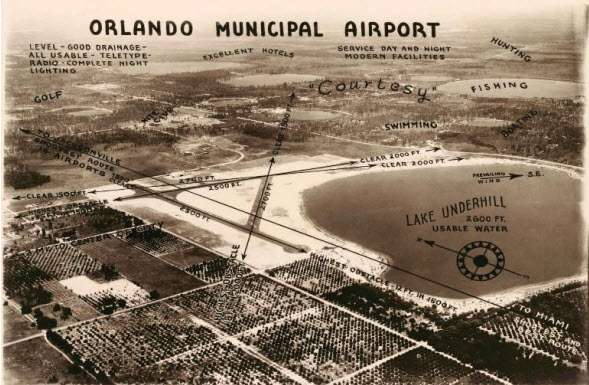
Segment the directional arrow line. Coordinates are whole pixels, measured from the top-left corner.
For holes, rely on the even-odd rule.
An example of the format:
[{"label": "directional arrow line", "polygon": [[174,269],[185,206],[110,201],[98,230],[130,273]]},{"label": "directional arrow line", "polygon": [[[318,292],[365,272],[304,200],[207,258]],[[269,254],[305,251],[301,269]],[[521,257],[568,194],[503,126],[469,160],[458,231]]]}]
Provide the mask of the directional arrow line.
[{"label": "directional arrow line", "polygon": [[518,273],[505,268],[502,269],[513,274],[518,275],[518,276],[523,277],[523,275]]},{"label": "directional arrow line", "polygon": [[[552,327],[558,328],[562,330],[562,328],[551,324],[546,320],[528,314],[493,302],[480,297],[446,285],[442,283],[423,277],[426,280],[432,282],[450,289],[494,306],[508,311],[537,321],[544,325],[548,324]],[[420,242],[424,242],[432,247],[436,246],[443,249],[472,258],[472,257],[466,255],[440,245],[436,244],[435,241],[431,241],[425,240],[421,238],[416,238]],[[504,270],[517,275],[523,277],[523,275],[510,270],[504,268]],[[420,276],[409,272],[408,273],[418,277]],[[381,262],[386,265],[388,264]]]},{"label": "directional arrow line", "polygon": [[[168,182],[157,179],[157,178],[129,168],[104,159],[103,161],[137,174],[147,178],[150,178],[176,188],[178,190],[182,190],[182,189]],[[194,192],[190,190],[186,190],[186,192],[202,198],[249,215],[253,216],[254,214],[236,207],[208,197]],[[265,218],[261,218],[259,219],[294,231],[306,235],[306,234],[298,231],[289,227]],[[45,138],[30,131],[21,129],[24,133],[42,138],[46,141],[57,143],[57,142],[51,139]],[[63,148],[68,149],[91,156],[92,155],[58,143]],[[135,186],[135,187],[148,192],[152,192],[145,188],[141,188],[140,186]],[[165,199],[171,200],[171,198],[169,198],[163,195],[158,195]],[[202,212],[203,211],[192,207],[191,208]],[[119,201],[123,199],[118,198],[114,201]],[[178,203],[183,204],[175,200],[171,201]],[[185,204],[183,205],[189,208],[189,206]]]},{"label": "directional arrow line", "polygon": [[434,242],[436,241],[425,240],[421,238],[418,238],[417,241],[419,242],[423,242],[427,244],[431,247],[436,247],[441,248],[454,253],[465,256],[466,257],[471,258],[473,258],[468,255],[460,252],[443,246],[436,243]]},{"label": "directional arrow line", "polygon": [[437,151],[442,149],[438,147],[437,147],[433,147],[432,149],[424,150],[427,152],[434,151],[432,152],[437,152]]},{"label": "directional arrow line", "polygon": [[[460,252],[435,243],[435,241],[431,241],[425,240],[421,238],[417,238],[418,243],[419,242],[423,242],[427,244],[431,247],[437,247],[454,253],[471,259],[475,259],[474,258],[464,253],[460,253]],[[504,268],[502,269],[506,271],[522,277],[523,277],[523,275],[519,273]],[[497,266],[490,263],[487,264],[492,266],[497,267]]]},{"label": "directional arrow line", "polygon": [[[175,184],[176,189],[155,192],[151,192],[141,195],[135,195],[119,199],[121,200],[126,200],[135,199],[157,194],[176,191],[185,191],[203,188],[221,184],[229,182],[220,182],[218,181],[209,183],[199,182],[194,183],[202,183],[198,186],[186,187],[176,187],[180,185]],[[271,176],[280,176],[298,174],[302,173],[321,172],[343,170],[348,169],[371,168],[376,166],[376,164],[369,165],[355,166],[337,168],[316,170],[316,168],[299,170],[279,173],[271,174]],[[266,175],[261,175],[244,178],[239,178],[231,181],[233,182],[265,178]],[[112,190],[104,190],[99,192],[115,191],[126,190],[128,189],[116,189]],[[157,186],[144,186],[151,188]],[[322,167],[328,167],[327,165]]]},{"label": "directional arrow line", "polygon": [[458,162],[466,158],[457,157],[457,158],[450,159],[447,161],[458,161]]},{"label": "directional arrow line", "polygon": [[[159,197],[172,202],[178,204],[191,209],[195,210],[219,221],[244,230],[250,230],[254,234],[258,236],[280,244],[288,247],[298,251],[306,251],[299,247],[290,244],[277,238],[264,234],[260,232],[252,231],[247,227],[238,224],[231,221],[215,215],[190,205],[180,202],[175,199],[162,195]],[[138,186],[138,188],[147,191],[142,188]]]},{"label": "directional arrow line", "polygon": [[[295,173],[308,171],[332,167],[348,165],[353,165],[359,162],[357,161],[349,161],[330,165],[320,166],[281,173],[274,174],[271,176],[282,175],[286,175],[291,173]],[[258,175],[256,176],[240,178],[230,178],[218,179],[210,181],[210,184],[206,184],[203,186],[208,186],[217,184],[217,182],[236,182],[246,180],[262,178],[266,175]],[[187,184],[205,183],[207,182],[189,182],[187,183],[173,183],[170,185],[177,186],[182,186],[186,187]],[[119,189],[104,190],[98,191],[101,192],[120,191],[127,190],[127,188],[117,188]],[[157,187],[163,187],[171,184],[160,184],[158,185],[145,186],[150,188]],[[89,191],[89,193],[96,193],[96,189],[92,191]],[[190,188],[199,188],[200,186],[195,187]]]},{"label": "directional arrow line", "polygon": [[478,179],[488,179],[505,178],[509,178],[509,180],[515,179],[516,178],[523,177],[523,175],[519,174],[508,173],[510,174],[508,175],[500,176],[486,177],[482,177]]},{"label": "directional arrow line", "polygon": [[[143,173],[115,163],[108,160],[103,160],[103,161],[137,174],[170,185],[170,184]],[[297,250],[301,251],[300,247],[293,246],[277,239],[258,232],[253,232],[260,236],[282,244]],[[250,212],[240,209],[192,192],[190,191],[186,191],[198,196],[215,202],[242,212],[252,216]],[[189,205],[163,195],[158,195],[162,198],[204,213],[204,211],[195,207]],[[249,231],[249,228],[242,226],[236,224],[223,218],[207,213],[206,214],[218,220]],[[53,139],[45,138],[30,131],[20,129],[25,133],[42,138],[46,141],[57,143]],[[62,148],[68,149],[94,157],[94,156],[88,153],[66,146],[60,144]],[[148,192],[152,192],[144,188],[136,185],[135,187]],[[155,195],[162,194],[163,193],[159,193]],[[119,198],[114,200],[120,200]]]},{"label": "directional arrow line", "polygon": [[[268,219],[264,218],[259,219],[290,230],[294,232],[319,241],[324,243],[350,252],[359,256],[376,262],[394,269],[416,277],[454,291],[497,307],[523,315],[530,318],[528,314],[521,313],[480,297],[466,292],[437,281],[412,272],[380,260],[363,254],[312,235]],[[253,214],[240,209],[195,193],[188,191],[190,193],[216,202],[223,205],[248,214],[253,216]],[[165,183],[165,182],[137,171],[116,164],[105,159],[106,162],[158,181]],[[198,209],[177,201],[164,195],[160,195],[161,198],[171,201],[202,212],[203,211]],[[276,239],[257,232],[252,232],[258,235],[276,242]],[[229,223],[234,226],[249,230],[249,229],[234,224],[222,218],[215,219]],[[42,137],[27,130],[20,129],[27,134],[43,138]],[[42,138],[46,141],[56,142],[50,139]],[[287,246],[297,249],[299,248],[289,245]],[[307,252],[303,249],[298,249],[303,252]],[[61,148],[69,148],[62,145]],[[278,241],[283,244],[285,242]],[[85,153],[86,154],[92,156],[91,154]],[[212,214],[211,217],[215,218]],[[81,151],[73,150],[79,152]]]},{"label": "directional arrow line", "polygon": [[260,197],[254,216],[251,227],[249,232],[247,241],[244,250],[242,254],[242,260],[246,259],[248,246],[250,241],[252,232],[253,232],[258,214],[266,189],[271,169],[275,162],[274,157],[272,157],[270,161],[270,165],[264,181],[264,186],[261,192]]}]

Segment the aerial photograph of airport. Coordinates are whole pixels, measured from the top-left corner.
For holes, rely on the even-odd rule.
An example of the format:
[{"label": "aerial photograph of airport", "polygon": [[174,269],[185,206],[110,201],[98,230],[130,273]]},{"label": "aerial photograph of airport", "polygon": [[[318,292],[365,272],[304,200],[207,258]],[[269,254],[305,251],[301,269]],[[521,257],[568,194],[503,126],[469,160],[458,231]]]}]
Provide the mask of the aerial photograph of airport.
[{"label": "aerial photograph of airport", "polygon": [[278,6],[266,0],[212,4],[200,1],[93,2],[62,0],[51,3],[36,1],[2,3],[2,137],[3,159],[2,228],[2,383],[7,384],[138,384],[471,385],[587,385],[587,239],[583,208],[585,86],[583,76],[588,11],[581,2],[429,1],[417,4],[375,0],[354,4],[306,1]]}]

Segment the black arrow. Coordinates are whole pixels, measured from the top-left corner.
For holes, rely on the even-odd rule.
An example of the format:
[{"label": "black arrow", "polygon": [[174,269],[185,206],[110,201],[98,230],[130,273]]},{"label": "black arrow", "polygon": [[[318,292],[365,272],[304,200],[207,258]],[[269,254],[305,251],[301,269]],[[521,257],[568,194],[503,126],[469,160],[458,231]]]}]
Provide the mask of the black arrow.
[{"label": "black arrow", "polygon": [[91,190],[93,191],[89,191],[86,193],[92,194],[96,194],[97,190]]},{"label": "black arrow", "polygon": [[[200,183],[200,186],[190,187],[190,189],[212,186],[221,182],[236,182],[254,179],[262,178],[266,175],[258,175],[256,176],[240,178],[230,178],[218,179],[211,181],[207,184],[207,182],[199,182],[177,183],[172,183],[158,184],[147,186],[151,188],[155,187],[174,186],[174,187],[190,185]],[[296,170],[280,173],[274,174],[271,176],[276,176],[292,174],[299,173],[326,168],[347,165],[353,165],[359,162],[357,161],[349,161],[345,162],[323,166],[318,166],[310,168]],[[122,191],[130,189],[128,188],[118,188],[116,189],[102,190],[97,192],[103,192]],[[360,166],[356,168],[367,167],[365,166]],[[369,165],[370,168],[376,165]],[[348,168],[354,168],[353,166]],[[330,171],[329,169],[324,171]]]},{"label": "black arrow", "polygon": [[[160,180],[141,172],[104,159],[103,161],[147,178],[150,178],[168,185],[173,186],[173,185],[164,181]],[[300,247],[291,245],[278,239],[266,235],[262,233],[254,232],[256,234],[262,237],[284,245],[299,251],[303,250]],[[253,214],[238,208],[193,192],[191,191],[186,191],[200,197],[217,203],[236,210],[240,211],[249,215]],[[164,195],[158,195],[164,199],[173,202],[203,213],[205,211],[178,201]],[[229,224],[233,226],[247,230],[248,228],[236,224],[223,218],[207,213],[207,215],[218,220]],[[76,150],[71,147],[59,144],[61,147],[67,149],[91,156],[94,156],[88,152],[84,152],[80,150]],[[42,138],[46,141],[56,143],[58,143],[51,139],[45,138],[28,130],[28,134],[31,135]],[[135,187],[147,192],[152,192],[140,186],[135,186]],[[121,197],[114,199],[114,201],[121,201]]]},{"label": "black arrow", "polygon": [[[343,247],[326,240],[306,233],[266,218],[261,218],[259,219],[278,226],[292,231],[302,235],[322,242],[351,252],[358,255],[384,264],[388,266],[389,265],[376,259],[366,256],[365,255]],[[211,198],[198,194],[193,191],[187,190],[187,192],[200,197],[249,215],[254,215],[252,213]],[[147,175],[141,172],[128,168],[128,167],[116,164],[107,160],[103,160],[106,162],[143,176],[149,178],[150,178],[168,185],[178,188],[172,184],[155,178],[155,177]],[[185,206],[201,212],[203,211],[179,202],[172,198],[162,195],[158,195],[162,198]],[[390,265],[393,268],[407,273],[413,275],[420,277],[414,273],[407,271],[395,266]],[[307,252],[303,249],[286,244],[290,247],[298,250],[302,252]],[[136,187],[145,191],[152,192],[139,186]],[[229,221],[217,217],[218,220],[227,222]],[[77,152],[92,156],[91,154],[78,151]],[[121,201],[121,197],[114,200],[117,201]],[[45,139],[47,141],[56,142],[50,139]],[[37,134],[31,133],[31,135],[38,136]],[[64,148],[69,148],[66,146],[61,146]],[[268,236],[261,235],[269,239]],[[424,279],[429,280],[423,276]],[[216,216],[210,215],[212,217]]]},{"label": "black arrow", "polygon": [[[141,172],[105,159],[103,161],[147,178],[150,178],[159,182],[175,187],[172,184]],[[34,133],[28,130],[28,134],[41,138],[48,142],[56,143],[60,144],[61,148],[72,150],[82,154],[94,156],[88,152],[77,150],[69,146],[62,145],[54,140],[48,138],[44,138],[40,135]],[[192,191],[187,190],[187,192],[200,197],[239,211],[249,215],[253,215],[252,213],[210,198],[196,193]],[[301,247],[296,247],[272,237],[267,236],[261,233],[254,232],[262,237],[269,239],[275,242],[283,244],[296,250],[300,251]],[[171,201],[189,208],[202,212],[204,211],[180,202],[174,199],[158,193],[160,197],[166,200]],[[240,226],[220,217],[207,213],[211,217],[224,222],[243,229],[250,230],[246,227]],[[144,188],[136,185],[135,187],[147,192],[152,192]],[[121,197],[114,199],[114,201],[121,201]],[[176,187],[177,189],[181,189]]]},{"label": "black arrow", "polygon": [[[357,255],[384,265],[394,269],[419,278],[462,294],[474,298],[491,305],[512,312],[516,313],[528,318],[532,318],[537,320],[544,325],[546,321],[512,309],[458,289],[432,279],[428,278],[375,258],[370,257],[363,254],[338,245],[331,242],[300,231],[296,229],[286,226],[268,219],[260,218],[260,220],[264,220],[302,235],[312,238],[341,249],[346,250]],[[298,248],[271,237],[254,232],[260,236],[288,246],[296,249],[302,252],[307,252],[302,248]],[[165,181],[160,181],[154,177],[148,176],[142,173],[116,164],[105,159],[106,162],[152,179],[165,183]],[[202,212],[201,210],[179,202],[174,199],[162,195],[161,198]],[[238,208],[216,201],[218,203],[242,212],[246,212]],[[243,228],[228,221],[222,218],[217,218],[218,220],[226,222],[236,227]],[[23,130],[23,132],[40,137],[40,136],[32,133],[28,130]],[[54,140],[44,139],[55,143]],[[433,245],[441,247],[434,242]],[[200,196],[199,194],[192,193],[195,195]],[[446,248],[447,250],[456,251]],[[65,145],[61,147],[67,148]],[[91,154],[85,153],[86,154],[92,156]],[[433,247],[429,242],[428,244]],[[216,217],[212,215],[210,217]],[[83,152],[76,150],[81,153]]]},{"label": "black arrow", "polygon": [[[308,234],[296,229],[265,218],[259,218],[263,220],[302,235],[311,238],[340,249],[345,250],[362,257],[376,262],[394,269],[419,278],[462,294],[500,308],[510,311],[514,311],[501,305],[453,287],[402,268],[344,247],[327,240]],[[261,233],[252,232],[260,236],[285,245],[302,252],[307,252],[302,248],[296,247]],[[187,192],[218,203],[222,205],[250,215],[253,214],[230,205],[209,198],[195,193],[191,191]],[[107,160],[105,162],[121,167],[135,173],[165,183],[167,183],[156,178],[114,163]],[[174,199],[160,194],[161,198],[201,212],[203,211],[183,203],[181,203]],[[236,225],[222,218],[210,215],[212,217],[240,228],[244,227]],[[516,313],[529,317],[528,315],[515,311]],[[92,156],[91,154],[78,151],[79,152]],[[53,142],[53,140],[43,138],[46,140]],[[32,133],[30,135],[40,136]],[[68,148],[66,145],[61,147]]]},{"label": "black arrow", "polygon": [[16,200],[20,200],[21,198],[21,196],[17,196],[12,198],[12,199]]},{"label": "black arrow", "polygon": [[435,241],[431,240],[426,240],[421,238],[417,238],[418,243],[419,242],[423,242],[427,244],[431,247],[437,246],[436,247],[440,248],[459,254],[463,255],[467,257],[471,257],[469,255],[463,254],[459,252],[445,247],[435,243]]},{"label": "black arrow", "polygon": [[439,147],[433,147],[432,149],[426,150],[426,152],[433,151],[433,152],[437,152],[437,151],[442,149]]},{"label": "black arrow", "polygon": [[[358,255],[380,262],[380,261],[363,255],[354,251],[342,247],[331,242],[303,232],[293,228],[265,218],[261,218],[259,219],[278,226],[292,231],[310,238],[315,239],[330,245],[347,250]],[[194,192],[194,191],[187,190],[187,192],[194,195],[246,214],[251,215],[255,215],[250,212],[243,210],[239,208],[211,198]],[[115,163],[105,159],[104,162],[117,166],[145,177],[150,178],[168,185],[175,187],[180,190],[181,189],[168,182],[157,179],[153,176],[149,176],[143,173]],[[201,212],[203,211],[183,203],[181,203],[172,198],[162,195],[158,195],[162,198],[185,206]],[[290,247],[298,250],[302,252],[307,252],[302,248],[300,248],[287,244]],[[262,236],[276,241],[276,239],[255,232],[253,232]],[[136,187],[148,192],[152,192],[139,186]],[[217,217],[218,220],[227,222],[229,221]],[[50,139],[45,139],[47,142],[56,142]],[[78,152],[93,156],[90,154],[75,150]],[[32,135],[40,137],[39,135],[32,133],[30,134]],[[121,197],[114,200],[117,201],[121,201]],[[64,148],[68,148],[68,146],[61,146]],[[235,224],[228,222],[233,225]],[[212,217],[216,216],[210,215]]]},{"label": "black arrow", "polygon": [[[429,278],[383,261],[363,254],[342,246],[335,244],[331,242],[300,231],[277,223],[266,219],[269,222],[291,230],[295,232],[320,241],[322,242],[352,253],[364,258],[371,260],[391,268],[405,273],[451,290],[467,296],[481,301],[502,309],[522,315],[529,318],[534,318],[541,322],[544,321],[528,315],[522,312],[517,311],[475,295],[453,287],[438,281]],[[439,246],[433,241],[427,241],[426,243],[433,247],[432,245]],[[419,238],[417,239],[421,241],[426,241]]]},{"label": "black arrow", "polygon": [[425,242],[426,243],[432,247],[434,246],[435,242],[433,241],[424,240],[421,238],[417,238],[417,241],[421,242]]},{"label": "black arrow", "polygon": [[266,191],[267,184],[271,169],[275,162],[274,157],[272,157],[269,162],[270,162],[269,168],[265,178],[264,186],[261,192],[258,204],[255,212],[251,227],[249,232],[247,241],[244,250],[242,254],[242,261],[247,257],[247,251],[251,237],[252,233],[254,229],[260,206],[264,196],[264,192]]},{"label": "black arrow", "polygon": [[[224,180],[218,180],[210,183],[196,182],[201,184],[197,186],[185,187],[178,187],[178,184],[172,184],[176,189],[155,192],[151,192],[146,194],[129,196],[121,199],[126,200],[135,199],[152,195],[155,195],[168,192],[181,191],[186,191],[204,188],[230,182],[235,182],[244,181],[263,178],[266,175],[259,175],[250,177]],[[270,176],[280,176],[297,174],[302,173],[321,172],[343,170],[348,169],[371,168],[377,166],[376,164],[367,165],[348,167],[342,167],[338,168],[317,170],[316,168],[301,170],[291,171],[273,174]],[[127,190],[125,189],[115,189],[111,190],[105,190],[99,192]],[[155,186],[145,186],[148,187],[157,187]],[[180,185],[186,185],[185,183]]]},{"label": "black arrow", "polygon": [[[242,226],[231,221],[202,210],[198,208],[185,203],[180,202],[177,200],[164,195],[160,195],[160,198],[197,211],[219,221],[241,229],[246,230],[250,230],[248,227]],[[299,246],[295,246],[291,244],[274,237],[265,234],[260,232],[253,231],[252,233],[260,237],[293,249],[299,251],[303,250]],[[139,186],[136,187],[142,190],[148,191]],[[113,200],[118,201],[121,199],[119,198]]]},{"label": "black arrow", "polygon": [[458,162],[466,158],[457,157],[457,158],[447,160],[450,161],[458,161]]},{"label": "black arrow", "polygon": [[505,178],[509,178],[509,180],[515,179],[516,178],[523,177],[523,175],[517,174],[509,173],[509,175],[500,176],[486,177],[482,177],[478,179],[488,179]]}]

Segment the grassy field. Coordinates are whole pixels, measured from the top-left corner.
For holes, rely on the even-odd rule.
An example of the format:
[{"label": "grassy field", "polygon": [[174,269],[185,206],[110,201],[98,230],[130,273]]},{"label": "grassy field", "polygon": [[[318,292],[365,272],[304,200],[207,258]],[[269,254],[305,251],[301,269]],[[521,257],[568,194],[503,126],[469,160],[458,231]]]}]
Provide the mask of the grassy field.
[{"label": "grassy field", "polygon": [[70,364],[58,351],[53,348],[45,341],[43,336],[4,348],[3,369],[2,383],[6,385],[28,385],[52,383],[89,384],[98,383],[84,373],[76,374],[71,374],[67,372]]},{"label": "grassy field", "polygon": [[136,283],[147,291],[157,290],[162,297],[168,296],[202,286],[204,283],[192,276],[116,238],[112,238],[103,241],[84,245],[80,247],[83,251],[103,264],[114,265],[117,271],[123,275],[129,280]]},{"label": "grassy field", "polygon": [[194,247],[189,249],[167,254],[160,257],[162,259],[177,266],[182,269],[188,266],[201,263],[207,261],[217,258],[218,256],[206,250],[196,247]]},{"label": "grassy field", "polygon": [[4,342],[7,343],[36,334],[40,331],[35,326],[31,326],[31,322],[21,315],[20,312],[10,305],[4,305],[2,308],[2,315],[3,321],[2,323],[4,335]]},{"label": "grassy field", "polygon": [[30,192],[34,193],[48,191],[62,191],[81,190],[96,186],[108,184],[108,177],[102,177],[97,173],[90,172],[63,162],[59,160],[47,160],[36,158],[32,159],[28,159],[26,163],[29,165],[30,169],[51,177],[50,181],[40,186],[33,187],[28,189],[16,190],[11,189],[6,191],[15,191],[15,195],[22,195]]},{"label": "grassy field", "polygon": [[[153,210],[151,208],[144,206],[127,205],[122,208],[126,212],[150,223],[156,223],[160,221],[164,221],[164,228],[170,232],[186,238],[206,246],[210,248],[214,248],[223,244],[223,241],[215,234],[204,229],[194,227],[193,225],[185,221],[178,219],[175,212],[165,213]],[[178,205],[178,212],[180,212],[180,206]]]},{"label": "grassy field", "polygon": [[[15,212],[27,210],[31,208],[31,205],[44,205],[51,202],[55,205],[64,204],[74,202],[79,202],[87,199],[87,196],[79,196],[63,198],[35,199],[25,199],[15,200],[11,199],[8,203],[8,208]],[[14,190],[13,188],[7,187],[4,189],[6,194],[13,197],[26,195],[28,193],[42,193],[64,191],[73,191],[73,189],[69,190],[63,187],[52,189],[54,190],[44,189],[44,185],[28,189],[20,190]]]},{"label": "grassy field", "polygon": [[[58,326],[62,326],[88,319],[94,318],[100,315],[96,310],[58,282],[50,282],[43,287],[54,295],[52,303],[41,306],[39,308],[43,313],[46,316],[57,319]],[[62,311],[60,310],[54,310],[54,306],[57,302],[62,307],[69,307],[72,311],[72,315],[66,319],[61,319]]]},{"label": "grassy field", "polygon": [[[363,144],[318,136],[314,136],[305,142],[285,142],[284,147],[283,155],[298,155],[302,154],[312,156],[317,156],[327,154],[351,158],[358,158],[373,155],[377,155],[385,153],[395,152],[398,151],[390,146],[374,144],[375,145]],[[270,155],[275,141],[273,140],[266,140],[245,135],[231,135],[230,137],[235,142],[247,146],[245,151],[247,160],[258,158],[263,158],[265,162]],[[267,154],[260,154],[261,151],[267,151]],[[231,167],[235,169],[238,168],[237,164]]]}]

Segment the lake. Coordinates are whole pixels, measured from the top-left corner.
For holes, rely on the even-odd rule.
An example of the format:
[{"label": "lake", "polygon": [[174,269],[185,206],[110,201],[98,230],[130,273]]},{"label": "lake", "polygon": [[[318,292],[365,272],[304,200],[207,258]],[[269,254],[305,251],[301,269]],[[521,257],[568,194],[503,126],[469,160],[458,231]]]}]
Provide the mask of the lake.
[{"label": "lake", "polygon": [[461,124],[479,127],[498,127],[505,126],[510,124],[511,123],[503,120],[487,118],[473,118],[471,119],[463,120],[459,122]]},{"label": "lake", "polygon": [[449,81],[455,79],[453,78],[448,76],[438,75],[416,75],[411,77],[411,80],[416,81],[432,82],[441,81]]},{"label": "lake", "polygon": [[89,106],[66,106],[61,108],[50,110],[50,112],[64,112],[70,115],[75,116],[91,116],[108,115],[114,112],[108,109]]},{"label": "lake", "polygon": [[[571,98],[583,95],[583,84],[581,83],[540,79],[472,79],[451,82],[440,85],[436,90],[454,94],[464,94],[476,97],[509,98]],[[507,88],[493,89],[493,83],[502,83],[516,82],[517,87],[511,88]],[[520,88],[520,83],[526,83],[527,88]],[[485,84],[489,85],[492,90],[485,90]],[[477,88],[473,94],[471,87]],[[477,87],[481,85],[482,91]]]},{"label": "lake", "polygon": [[254,86],[271,86],[280,85],[286,83],[291,83],[311,81],[321,79],[322,77],[313,75],[293,74],[263,74],[259,75],[253,75],[233,78],[226,82],[228,84],[239,87]]},{"label": "lake", "polygon": [[215,99],[210,99],[204,102],[204,104],[209,105],[216,107],[220,107],[237,106],[255,104],[257,100],[246,98],[217,98]]},{"label": "lake", "polygon": [[[578,273],[583,259],[581,228],[583,228],[579,207],[581,196],[581,183],[563,173],[539,167],[497,164],[489,165],[418,169],[357,175],[328,182],[305,191],[302,196],[306,215],[319,227],[331,234],[387,256],[394,265],[474,295],[483,295],[532,283],[544,282]],[[434,241],[453,250],[459,250],[468,243],[481,240],[494,243],[504,251],[506,268],[530,276],[528,280],[505,271],[495,278],[484,282],[472,281],[463,276],[457,268],[456,254],[418,242],[417,237]],[[464,298],[468,296],[390,268],[383,274],[386,279],[426,294],[452,298]],[[443,218],[442,207],[477,196],[503,196],[505,208],[481,208],[448,218]],[[532,178],[526,176],[512,180],[504,179],[501,183],[479,184],[472,173],[498,172],[522,174],[539,169],[544,176]],[[473,227],[479,223],[467,222],[467,215],[490,216],[494,225],[506,226],[509,232],[476,232]],[[434,223],[408,226],[405,215],[424,213],[434,209]],[[469,225],[470,232],[440,232],[433,229],[434,225]],[[505,222],[495,223],[495,216],[503,216]]]},{"label": "lake", "polygon": [[[303,110],[293,109],[290,113],[290,118],[294,120],[322,120],[335,119],[344,116],[344,114],[340,112],[336,111],[318,110]],[[272,113],[282,115],[287,111],[283,108],[277,108],[272,110]]]},{"label": "lake", "polygon": [[133,66],[117,67],[117,71],[130,75],[145,74],[158,75],[174,73],[197,72],[225,69],[242,69],[251,67],[251,65],[232,62],[154,62],[150,61],[146,66]]}]

